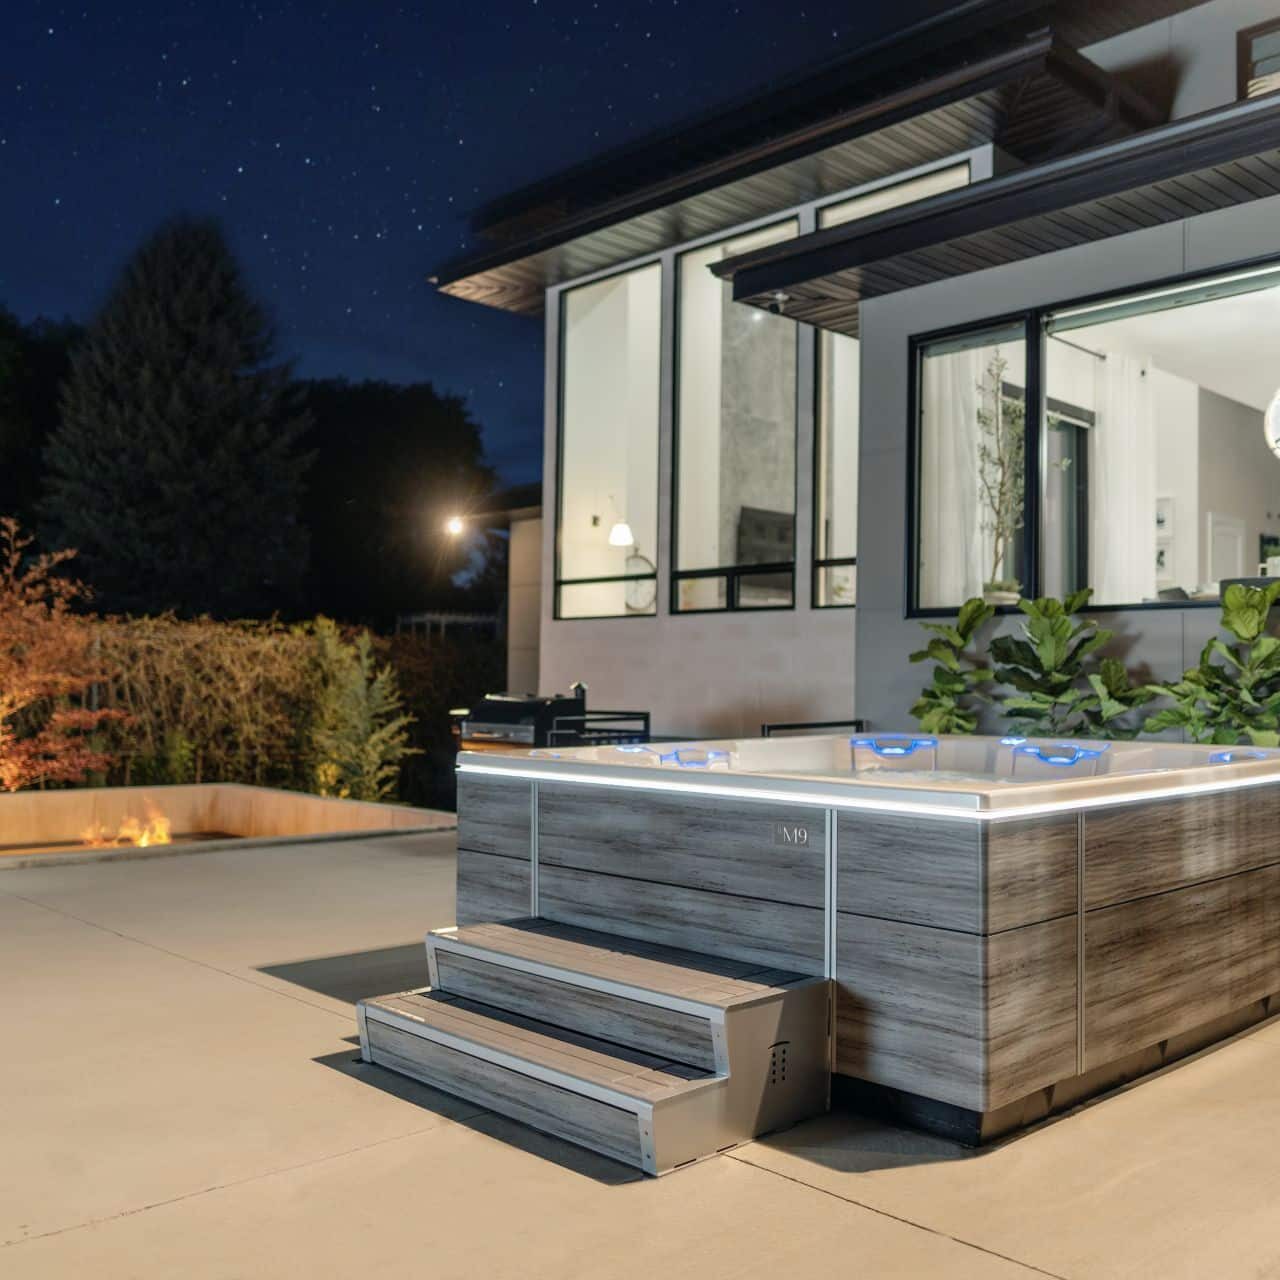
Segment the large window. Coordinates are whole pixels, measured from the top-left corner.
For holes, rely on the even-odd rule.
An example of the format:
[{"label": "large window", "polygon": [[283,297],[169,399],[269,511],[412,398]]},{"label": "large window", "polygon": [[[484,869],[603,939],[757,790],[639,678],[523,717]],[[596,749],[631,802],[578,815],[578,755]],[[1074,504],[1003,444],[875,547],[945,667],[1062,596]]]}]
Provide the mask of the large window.
[{"label": "large window", "polygon": [[[819,335],[819,385],[815,441],[813,606],[818,607],[852,606],[856,603],[858,454],[860,394],[859,341],[855,338],[823,330]],[[967,162],[942,168],[819,209],[816,222],[820,229],[837,226],[968,184],[971,169]]]},{"label": "large window", "polygon": [[1016,596],[1024,584],[1023,542],[1026,468],[1026,346],[1022,324],[930,342],[920,349],[916,386],[918,404],[917,481],[914,510],[917,550],[915,573],[917,606],[926,609],[954,608],[971,596],[986,594],[997,600]]},{"label": "large window", "polygon": [[566,291],[562,299],[559,512],[556,611],[558,617],[619,617],[655,614],[658,525],[658,447],[660,382],[661,266],[656,264]]},{"label": "large window", "polygon": [[1059,595],[1090,586],[1095,604],[1116,607],[1217,600],[1224,580],[1280,571],[1280,368],[1274,358],[1275,334],[1280,331],[1280,267],[1253,268],[1080,305],[1030,313],[1012,325],[918,345],[914,600],[919,609],[953,608],[969,595],[1013,590]]},{"label": "large window", "polygon": [[[1045,554],[1058,545],[1079,547],[1075,569],[1048,579],[1049,589],[1092,585],[1097,604],[1120,604],[1217,598],[1223,579],[1253,575],[1280,547],[1280,459],[1269,444],[1265,415],[1280,386],[1275,337],[1280,331],[1280,269],[1254,270],[1050,314],[1044,317],[1046,418],[1052,428],[1056,411],[1073,413],[1086,442],[1076,451],[1087,460],[1086,495],[1080,502],[1045,512]],[[1051,451],[1047,476],[1055,479],[1055,458]]]},{"label": "large window", "polygon": [[673,607],[676,611],[786,607],[794,604],[796,392],[797,327],[793,321],[732,303],[731,286],[707,270],[712,262],[754,250],[794,235],[798,225],[793,221],[684,253],[678,263],[678,353],[676,543]]}]

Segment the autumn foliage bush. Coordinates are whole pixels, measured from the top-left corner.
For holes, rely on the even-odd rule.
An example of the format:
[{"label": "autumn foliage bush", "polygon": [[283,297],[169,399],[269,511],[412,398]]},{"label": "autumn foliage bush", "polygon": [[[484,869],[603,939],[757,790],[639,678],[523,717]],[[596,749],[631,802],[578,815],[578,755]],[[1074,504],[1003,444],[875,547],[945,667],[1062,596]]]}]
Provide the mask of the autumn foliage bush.
[{"label": "autumn foliage bush", "polygon": [[29,542],[11,521],[0,520],[0,789],[92,782],[116,785],[233,781],[366,799],[400,798],[412,804],[450,805],[454,751],[447,710],[501,684],[504,667],[501,647],[473,639],[441,641],[410,636],[374,637],[321,618],[305,624],[154,617],[99,617],[74,612],[87,594],[80,584],[60,573],[71,554],[30,558]]},{"label": "autumn foliage bush", "polygon": [[0,790],[13,791],[33,786],[82,781],[91,773],[106,768],[110,759],[95,738],[107,726],[120,727],[120,712],[94,708],[93,691],[102,674],[91,622],[73,612],[75,603],[87,594],[83,585],[59,572],[72,555],[64,552],[31,558],[28,553],[31,543],[12,518],[0,518]]}]

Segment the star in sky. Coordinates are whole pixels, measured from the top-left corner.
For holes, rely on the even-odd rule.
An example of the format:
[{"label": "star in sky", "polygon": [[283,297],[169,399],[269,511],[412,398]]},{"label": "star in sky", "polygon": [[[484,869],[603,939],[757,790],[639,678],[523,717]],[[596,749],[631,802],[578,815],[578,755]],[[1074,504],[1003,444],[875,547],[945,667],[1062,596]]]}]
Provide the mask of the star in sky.
[{"label": "star in sky", "polygon": [[940,4],[911,0],[892,6],[818,0],[783,9],[773,0],[577,0],[487,0],[482,4],[315,0],[153,0],[90,6],[31,0],[6,15],[0,65],[0,236],[23,251],[0,257],[0,302],[24,318],[92,315],[123,260],[157,222],[178,210],[222,217],[254,287],[275,309],[282,348],[303,375],[426,380],[468,394],[493,456],[511,481],[535,477],[541,464],[542,334],[537,323],[436,295],[426,281],[433,268],[469,245],[465,213],[476,204],[789,73]]}]

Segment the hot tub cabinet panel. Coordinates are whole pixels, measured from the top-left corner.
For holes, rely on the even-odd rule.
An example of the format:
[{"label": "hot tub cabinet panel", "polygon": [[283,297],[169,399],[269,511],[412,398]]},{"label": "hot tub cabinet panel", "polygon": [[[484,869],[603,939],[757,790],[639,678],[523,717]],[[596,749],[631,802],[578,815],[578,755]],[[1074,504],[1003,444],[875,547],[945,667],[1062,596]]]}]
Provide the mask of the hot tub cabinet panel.
[{"label": "hot tub cabinet panel", "polygon": [[820,909],[825,899],[825,810],[747,800],[735,804],[704,797],[679,797],[622,789],[603,795],[597,787],[541,784],[538,790],[538,855],[540,867],[559,866]]},{"label": "hot tub cabinet panel", "polygon": [[527,780],[477,777],[464,773],[458,777],[458,846],[477,852],[527,859],[530,855],[532,812],[532,788]]},{"label": "hot tub cabinet panel", "polygon": [[1083,1064],[1088,1070],[1134,1051],[1180,1035],[1280,991],[1280,867],[1272,866],[1086,913],[1084,925]]},{"label": "hot tub cabinet panel", "polygon": [[538,914],[545,919],[722,957],[817,976],[824,974],[824,910],[731,894],[712,892],[686,885],[672,885],[557,866],[539,866]]},{"label": "hot tub cabinet panel", "polygon": [[458,861],[456,914],[458,922],[464,924],[509,920],[529,914],[532,901],[532,840],[533,788],[527,779],[479,777],[462,773],[458,779]]},{"label": "hot tub cabinet panel", "polygon": [[463,758],[459,912],[463,920],[522,914],[526,894],[535,917],[612,936],[830,979],[833,1095],[849,1095],[975,1143],[1044,1117],[1267,1017],[1280,979],[1280,750],[867,734],[851,741],[834,737],[568,750],[539,756]]},{"label": "hot tub cabinet panel", "polygon": [[1237,873],[1280,860],[1277,834],[1280,830],[1280,786],[1259,786],[1248,789],[1122,806],[1090,812],[1084,816],[1085,877],[1084,906],[1089,910]]},{"label": "hot tub cabinet panel", "polygon": [[974,1112],[985,1112],[1077,1073],[1077,938],[1074,918],[1063,918],[993,935],[972,934],[840,913],[837,927],[836,1072],[941,1101]]},{"label": "hot tub cabinet panel", "polygon": [[457,855],[457,896],[456,915],[458,924],[466,924],[504,921],[526,916],[530,913],[532,895],[530,862],[528,858],[521,860],[459,848]]},{"label": "hot tub cabinet panel", "polygon": [[839,910],[974,933],[994,932],[1076,912],[1077,908],[1078,820],[1075,815],[981,823],[968,819],[942,819],[929,815],[840,813],[837,820],[837,901]]}]

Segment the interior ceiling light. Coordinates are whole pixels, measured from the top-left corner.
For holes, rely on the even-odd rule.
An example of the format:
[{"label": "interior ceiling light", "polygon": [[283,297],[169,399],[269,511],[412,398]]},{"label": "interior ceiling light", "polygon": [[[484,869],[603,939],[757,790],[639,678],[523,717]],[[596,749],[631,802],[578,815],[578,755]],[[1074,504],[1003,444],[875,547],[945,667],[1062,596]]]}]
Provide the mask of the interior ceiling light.
[{"label": "interior ceiling light", "polygon": [[1273,454],[1280,458],[1280,389],[1272,397],[1264,416],[1264,432],[1267,444]]},{"label": "interior ceiling light", "polygon": [[608,537],[609,545],[617,547],[631,547],[636,543],[630,525],[625,521],[618,521],[611,527]]}]

